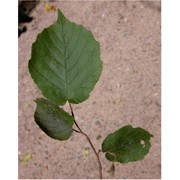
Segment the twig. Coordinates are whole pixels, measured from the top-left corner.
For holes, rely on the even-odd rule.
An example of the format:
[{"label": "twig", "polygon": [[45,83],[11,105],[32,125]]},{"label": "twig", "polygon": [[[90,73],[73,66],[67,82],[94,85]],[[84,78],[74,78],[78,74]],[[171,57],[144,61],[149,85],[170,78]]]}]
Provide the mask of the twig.
[{"label": "twig", "polygon": [[72,127],[73,131],[74,131],[78,133],[82,133],[81,132],[73,128]]},{"label": "twig", "polygon": [[99,154],[101,151],[102,150],[98,150],[98,153],[96,150],[93,144],[92,143],[91,139],[90,138],[87,134],[83,132],[77,123],[75,119],[74,113],[73,110],[72,105],[69,103],[70,108],[72,116],[74,117],[74,122],[75,124],[78,129],[78,130],[73,129],[75,132],[83,134],[86,138],[92,148],[95,155],[96,156],[99,167],[99,176],[101,180],[102,178],[102,166],[100,160]]}]

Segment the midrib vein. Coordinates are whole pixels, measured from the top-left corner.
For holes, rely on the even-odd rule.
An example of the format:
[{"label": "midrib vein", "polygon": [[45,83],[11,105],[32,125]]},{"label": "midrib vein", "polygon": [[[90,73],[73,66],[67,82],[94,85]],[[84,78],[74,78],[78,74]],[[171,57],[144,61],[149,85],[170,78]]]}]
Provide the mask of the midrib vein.
[{"label": "midrib vein", "polygon": [[66,83],[65,84],[67,96],[67,100],[68,98],[68,90],[67,77],[67,63],[66,65],[67,61],[66,63],[67,59],[67,54],[66,50],[67,46],[66,48],[67,45],[65,41],[63,27],[63,23],[62,26],[62,34],[63,42],[65,46],[64,50],[65,62],[65,81]]}]

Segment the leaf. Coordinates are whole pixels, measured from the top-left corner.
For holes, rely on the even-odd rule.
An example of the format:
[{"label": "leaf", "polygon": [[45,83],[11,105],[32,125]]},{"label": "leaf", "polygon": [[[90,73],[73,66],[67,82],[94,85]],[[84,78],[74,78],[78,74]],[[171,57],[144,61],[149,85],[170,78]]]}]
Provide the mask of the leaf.
[{"label": "leaf", "polygon": [[91,32],[80,25],[76,25],[75,23],[71,22],[58,10],[58,20],[54,24],[49,27],[44,29],[38,36],[36,40],[32,46],[32,51],[31,58],[28,65],[31,76],[44,96],[52,102],[56,103],[58,105],[64,105],[68,101],[76,104],[82,102],[88,98],[90,93],[94,87],[100,76],[102,69],[102,62],[100,59],[100,47],[99,43],[94,38]]},{"label": "leaf", "polygon": [[102,151],[106,153],[105,156],[108,160],[116,162],[126,163],[134,161],[142,160],[147,153],[148,153],[151,146],[150,139],[153,135],[141,128],[134,128],[130,125],[127,125],[111,134],[108,135],[105,139],[102,144]]},{"label": "leaf", "polygon": [[56,105],[43,98],[40,98],[35,101],[37,104],[36,110],[35,113],[35,120],[39,127],[49,136],[54,139],[61,140],[66,140],[71,136],[73,129],[72,131],[72,127],[74,120],[74,118],[68,114],[68,113],[61,109]]},{"label": "leaf", "polygon": [[24,156],[23,157],[21,161],[22,162],[26,162],[30,160],[32,156],[32,153],[28,153]]},{"label": "leaf", "polygon": [[50,10],[56,11],[56,6],[48,4],[49,3],[45,3],[44,8],[45,8],[45,12],[47,12],[52,11]]}]

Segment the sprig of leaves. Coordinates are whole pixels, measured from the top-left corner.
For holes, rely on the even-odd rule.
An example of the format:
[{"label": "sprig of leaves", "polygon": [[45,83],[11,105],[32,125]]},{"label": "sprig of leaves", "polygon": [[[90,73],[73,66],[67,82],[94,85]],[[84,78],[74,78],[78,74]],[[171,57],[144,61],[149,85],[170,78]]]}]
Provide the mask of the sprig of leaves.
[{"label": "sprig of leaves", "polygon": [[[63,105],[67,102],[77,104],[83,102],[88,98],[90,93],[99,79],[102,71],[102,62],[100,58],[100,45],[98,41],[96,41],[92,33],[81,25],[78,25],[68,20],[59,9],[57,22],[45,29],[38,35],[36,40],[32,46],[32,51],[28,66],[31,76],[38,88],[39,88],[46,99],[42,98],[35,100],[37,105],[34,117],[35,117],[35,121],[38,125],[46,134],[52,138],[60,141],[69,139],[73,131],[80,133],[86,136],[98,160],[100,172],[100,178],[102,178],[102,170],[98,151],[96,151],[88,135],[81,130],[75,120],[71,105],[72,116],[59,107],[59,105]],[[142,160],[149,151],[151,145],[150,140],[153,136],[147,131],[141,128],[134,128],[130,125],[127,125],[108,135],[104,140],[102,144],[102,150],[105,154],[106,159],[110,161],[124,163],[135,161]],[[78,130],[73,129],[73,123],[77,126]]]}]

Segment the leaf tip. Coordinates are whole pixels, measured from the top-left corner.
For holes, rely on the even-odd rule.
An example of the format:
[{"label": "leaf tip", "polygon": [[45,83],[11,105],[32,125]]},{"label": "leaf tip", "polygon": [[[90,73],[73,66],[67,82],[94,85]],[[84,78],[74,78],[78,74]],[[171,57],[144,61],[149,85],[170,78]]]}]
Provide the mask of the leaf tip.
[{"label": "leaf tip", "polygon": [[38,99],[32,100],[37,104],[40,102],[42,102],[46,99],[40,98],[36,98]]},{"label": "leaf tip", "polygon": [[40,98],[36,98],[38,99],[32,100],[37,104]]},{"label": "leaf tip", "polygon": [[62,10],[58,9],[58,17],[57,22],[64,22],[65,18],[66,19],[64,15],[61,11]]}]

